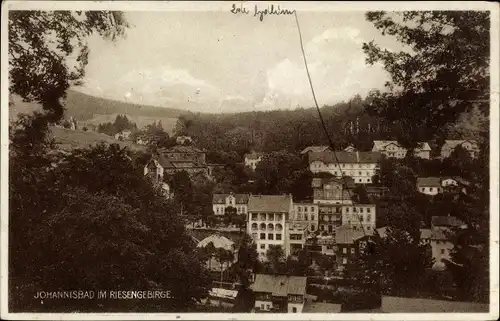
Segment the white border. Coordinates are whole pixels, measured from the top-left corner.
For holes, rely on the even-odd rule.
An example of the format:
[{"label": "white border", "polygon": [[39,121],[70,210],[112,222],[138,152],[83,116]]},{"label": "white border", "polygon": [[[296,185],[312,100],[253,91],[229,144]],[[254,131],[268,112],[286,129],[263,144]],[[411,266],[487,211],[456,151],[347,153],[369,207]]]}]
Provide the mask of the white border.
[{"label": "white border", "polygon": [[[228,314],[213,313],[209,314],[181,313],[113,313],[109,314],[87,313],[78,314],[64,313],[59,314],[15,313],[8,313],[7,296],[8,200],[8,107],[8,67],[7,42],[8,10],[31,10],[35,9],[46,10],[111,10],[134,11],[229,11],[233,2],[216,2],[194,1],[190,2],[132,1],[104,1],[100,2],[68,1],[6,1],[2,3],[1,47],[2,53],[1,94],[1,136],[0,201],[1,207],[0,224],[1,230],[0,241],[0,269],[1,281],[0,310],[2,319],[75,320],[156,320],[160,319],[183,320],[251,320],[255,319],[292,320],[403,320],[493,320],[499,317],[499,285],[498,280],[499,228],[499,155],[497,147],[499,146],[499,109],[500,105],[499,92],[500,85],[499,74],[500,69],[499,60],[499,5],[491,2],[462,1],[438,2],[327,2],[311,1],[303,2],[291,1],[278,3],[283,8],[301,11],[357,11],[380,10],[395,11],[418,10],[491,10],[491,33],[490,37],[491,55],[490,73],[491,77],[490,136],[490,305],[490,313],[426,313],[358,314],[345,313],[339,314],[304,313],[300,314]],[[249,7],[258,2],[260,6],[267,4],[262,2],[249,1],[244,4]],[[233,1],[237,4],[242,1]]]}]

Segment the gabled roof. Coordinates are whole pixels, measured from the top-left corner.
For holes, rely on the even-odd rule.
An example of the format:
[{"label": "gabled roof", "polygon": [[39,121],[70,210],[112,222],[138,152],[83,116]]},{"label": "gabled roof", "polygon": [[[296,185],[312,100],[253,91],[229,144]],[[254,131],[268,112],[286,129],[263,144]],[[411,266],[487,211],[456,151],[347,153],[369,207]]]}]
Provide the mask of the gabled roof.
[{"label": "gabled roof", "polygon": [[306,295],[306,284],[307,278],[300,276],[273,275],[263,274],[256,274],[254,283],[251,285],[251,289],[255,292],[259,292],[272,293],[273,296],[286,296],[290,294],[295,295]]},{"label": "gabled roof", "polygon": [[250,195],[248,203],[248,212],[266,212],[283,213],[287,213],[291,210],[292,204],[292,199],[291,195]]},{"label": "gabled roof", "polygon": [[213,199],[212,203],[215,204],[225,204],[227,196],[234,195],[235,199],[236,204],[247,204],[249,199],[249,194],[213,194]]},{"label": "gabled roof", "polygon": [[430,145],[426,142],[420,142],[418,147],[416,148],[415,149],[415,150],[420,151],[431,151]]},{"label": "gabled roof", "polygon": [[332,149],[328,146],[310,146],[305,148],[299,153],[301,154],[305,154],[311,152],[324,152],[328,150],[332,151],[330,150]]},{"label": "gabled roof", "polygon": [[353,244],[356,240],[365,236],[369,236],[373,235],[372,231],[371,231],[360,229],[355,230],[347,226],[341,226],[336,229],[335,236],[335,240],[337,244]]},{"label": "gabled roof", "polygon": [[468,186],[470,185],[470,182],[461,177],[457,176],[449,176],[445,177],[442,177],[441,181],[448,179],[450,179],[456,181],[458,184]]},{"label": "gabled roof", "polygon": [[332,152],[328,151],[326,152],[309,152],[309,163],[316,161],[320,161],[326,164],[337,163],[337,159],[339,163],[376,163],[380,161],[383,155],[379,152],[350,152],[342,151]]},{"label": "gabled roof", "polygon": [[438,226],[443,227],[461,227],[465,225],[465,222],[464,222],[456,217],[452,216],[432,216],[431,221],[431,226],[434,227]]},{"label": "gabled roof", "polygon": [[417,178],[417,184],[418,186],[435,187],[441,187],[441,178],[439,177],[421,177]]},{"label": "gabled roof", "polygon": [[192,146],[177,145],[168,149],[164,149],[160,150],[160,153],[164,154],[173,153],[204,153],[206,152],[202,150]]},{"label": "gabled roof", "polygon": [[473,140],[445,140],[445,142],[442,148],[448,148],[453,149],[459,145],[461,145],[466,142],[470,142],[472,144],[477,146],[477,141]]},{"label": "gabled roof", "polygon": [[385,150],[388,145],[394,145],[398,147],[399,148],[404,148],[395,140],[374,140],[373,152],[374,151],[378,151]]},{"label": "gabled roof", "polygon": [[261,158],[263,155],[263,153],[257,152],[253,152],[245,154],[245,159],[255,160]]},{"label": "gabled roof", "polygon": [[355,183],[353,178],[351,177],[338,178],[336,177],[316,177],[312,179],[312,187],[315,188],[323,188],[324,185],[332,184],[339,184],[351,188],[355,187]]},{"label": "gabled roof", "polygon": [[217,248],[222,248],[224,249],[233,251],[234,249],[234,242],[227,238],[221,235],[213,234],[204,239],[198,243],[197,247],[206,247],[209,243],[213,243],[214,247]]}]

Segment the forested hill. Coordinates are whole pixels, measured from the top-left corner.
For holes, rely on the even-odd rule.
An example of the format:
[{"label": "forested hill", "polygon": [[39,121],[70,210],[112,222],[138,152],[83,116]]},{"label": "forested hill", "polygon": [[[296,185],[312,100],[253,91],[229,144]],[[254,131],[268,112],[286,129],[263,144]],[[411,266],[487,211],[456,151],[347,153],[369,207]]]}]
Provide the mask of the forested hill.
[{"label": "forested hill", "polygon": [[[252,149],[259,151],[286,150],[296,152],[307,146],[315,144],[329,144],[321,125],[316,108],[299,108],[294,110],[282,110],[251,112],[233,114],[205,115],[191,113],[180,118],[186,125],[186,133],[192,136],[201,148],[241,152]],[[344,102],[331,106],[324,106],[321,110],[329,133],[334,143],[340,148],[344,148],[353,143],[359,150],[370,150],[374,139],[390,139],[401,129],[394,125],[386,123],[383,119],[369,116],[365,109],[365,102],[358,96],[348,102]]]}]

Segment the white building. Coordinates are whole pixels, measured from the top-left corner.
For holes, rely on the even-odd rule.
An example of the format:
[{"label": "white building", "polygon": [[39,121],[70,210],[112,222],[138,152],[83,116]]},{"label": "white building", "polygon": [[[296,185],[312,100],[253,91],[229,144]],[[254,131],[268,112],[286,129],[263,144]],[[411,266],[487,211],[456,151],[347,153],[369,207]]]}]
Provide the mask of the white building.
[{"label": "white building", "polygon": [[231,207],[236,209],[236,214],[243,214],[247,215],[248,207],[249,194],[235,194],[231,193],[229,194],[213,194],[213,200],[212,202],[214,215],[224,215],[227,208],[231,208]]},{"label": "white building", "polygon": [[354,230],[358,230],[365,231],[370,233],[375,230],[376,224],[376,204],[355,204],[351,205],[342,205],[342,226],[346,226],[351,228]]},{"label": "white building", "polygon": [[120,139],[127,140],[129,139],[132,132],[129,130],[122,130],[122,131],[116,134],[115,135],[115,139]]},{"label": "white building", "polygon": [[278,245],[282,247],[287,257],[290,253],[290,248],[288,242],[288,224],[293,212],[293,203],[291,195],[250,195],[248,202],[248,222],[247,226],[248,232],[252,237],[256,243],[257,251],[261,260],[266,260],[265,255],[270,245]]},{"label": "white building", "polygon": [[187,143],[192,143],[193,141],[191,137],[189,136],[177,136],[176,139],[176,143],[179,145],[183,145]]},{"label": "white building", "polygon": [[300,276],[271,275],[263,274],[256,274],[254,283],[250,287],[255,295],[255,309],[258,311],[263,311],[279,313],[302,313],[303,308],[306,300],[306,292],[307,278]]},{"label": "white building", "polygon": [[443,188],[441,182],[441,178],[439,177],[420,177],[418,178],[417,179],[417,190],[421,193],[428,195],[436,195],[443,192]]},{"label": "white building", "polygon": [[305,223],[309,232],[315,232],[318,228],[318,205],[313,203],[307,202],[294,203],[293,204],[293,212],[292,221],[296,223]]},{"label": "white building", "polygon": [[441,158],[448,158],[455,149],[456,147],[460,146],[469,152],[471,158],[475,158],[477,157],[479,153],[479,149],[477,141],[473,140],[445,140],[445,142],[441,149]]},{"label": "white building", "polygon": [[253,170],[255,171],[257,165],[262,159],[262,153],[252,152],[250,153],[245,154],[244,160],[245,162],[245,166],[249,167]]},{"label": "white building", "polygon": [[[394,158],[401,159],[405,158],[408,150],[400,145],[397,141],[393,140],[389,140],[383,141],[375,140],[374,145],[372,151],[381,153],[389,158]],[[418,147],[414,149],[414,156],[425,159],[430,159],[430,155],[431,149],[427,142],[420,142]]]},{"label": "white building", "polygon": [[345,152],[347,151],[329,152],[309,152],[309,167],[312,173],[317,173],[326,172],[330,173],[336,177],[348,176],[353,178],[355,184],[368,184],[372,183],[372,179],[379,168],[379,162],[382,155],[378,152]]},{"label": "white building", "polygon": [[306,243],[306,240],[308,236],[308,227],[307,223],[301,222],[300,223],[291,221],[287,226],[288,228],[287,234],[288,236],[287,245],[290,254],[296,254],[304,248]]}]

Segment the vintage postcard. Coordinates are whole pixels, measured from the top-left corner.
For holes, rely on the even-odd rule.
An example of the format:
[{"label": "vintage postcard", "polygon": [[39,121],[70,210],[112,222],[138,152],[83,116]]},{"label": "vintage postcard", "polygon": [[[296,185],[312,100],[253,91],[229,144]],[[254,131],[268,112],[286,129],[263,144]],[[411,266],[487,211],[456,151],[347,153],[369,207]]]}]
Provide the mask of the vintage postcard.
[{"label": "vintage postcard", "polygon": [[62,320],[150,319],[263,320],[490,320],[499,318],[498,252],[499,36],[499,5],[491,2],[345,2],[228,1],[220,2],[140,1],[6,1],[2,3],[1,214],[1,319]]}]

